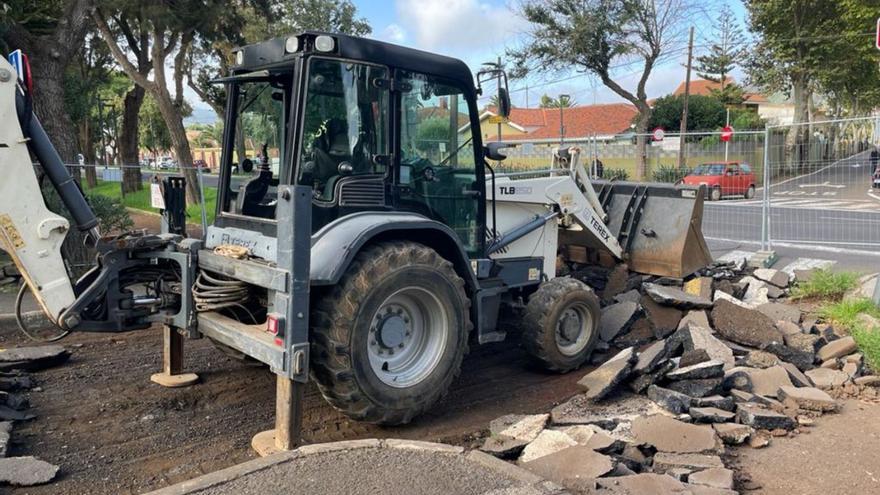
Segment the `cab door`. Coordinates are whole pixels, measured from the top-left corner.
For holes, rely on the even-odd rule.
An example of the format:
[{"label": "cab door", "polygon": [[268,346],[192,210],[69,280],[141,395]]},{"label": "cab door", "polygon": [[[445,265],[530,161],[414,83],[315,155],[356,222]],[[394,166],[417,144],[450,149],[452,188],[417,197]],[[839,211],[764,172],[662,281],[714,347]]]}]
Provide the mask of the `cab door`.
[{"label": "cab door", "polygon": [[409,71],[397,71],[399,139],[397,143],[395,184],[397,207],[402,210],[416,212],[449,226],[456,234],[471,257],[480,256],[484,250],[485,205],[483,167],[476,159],[470,114],[470,105],[467,90],[456,83],[435,76]]}]

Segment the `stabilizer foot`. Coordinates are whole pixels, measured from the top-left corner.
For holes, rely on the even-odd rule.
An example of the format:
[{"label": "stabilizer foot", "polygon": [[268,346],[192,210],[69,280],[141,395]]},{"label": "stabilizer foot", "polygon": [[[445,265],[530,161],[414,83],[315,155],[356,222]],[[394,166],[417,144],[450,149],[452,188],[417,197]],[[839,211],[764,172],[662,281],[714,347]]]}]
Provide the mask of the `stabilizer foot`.
[{"label": "stabilizer foot", "polygon": [[276,429],[263,431],[257,434],[252,438],[251,445],[254,450],[259,456],[264,457],[281,452],[286,450],[279,448],[276,444]]},{"label": "stabilizer foot", "polygon": [[194,373],[173,374],[163,373],[165,372],[153,374],[150,378],[151,381],[164,387],[171,388],[177,388],[190,386],[198,382],[199,376]]}]

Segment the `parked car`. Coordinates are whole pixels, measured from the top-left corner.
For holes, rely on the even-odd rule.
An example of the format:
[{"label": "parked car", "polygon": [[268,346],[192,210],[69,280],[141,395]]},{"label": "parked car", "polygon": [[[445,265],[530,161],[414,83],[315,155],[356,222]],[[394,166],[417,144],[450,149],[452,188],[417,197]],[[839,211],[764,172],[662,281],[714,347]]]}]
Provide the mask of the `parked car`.
[{"label": "parked car", "polygon": [[873,173],[872,185],[872,188],[880,188],[880,167],[876,167]]},{"label": "parked car", "polygon": [[748,199],[754,198],[756,178],[748,164],[735,162],[719,162],[702,164],[698,166],[681,181],[687,185],[705,185],[707,189],[707,197],[711,200],[716,201],[726,196],[741,195]]},{"label": "parked car", "polygon": [[205,160],[201,159],[197,159],[193,161],[193,164],[196,169],[200,169],[204,172],[206,173],[210,173],[210,168],[207,164]]}]

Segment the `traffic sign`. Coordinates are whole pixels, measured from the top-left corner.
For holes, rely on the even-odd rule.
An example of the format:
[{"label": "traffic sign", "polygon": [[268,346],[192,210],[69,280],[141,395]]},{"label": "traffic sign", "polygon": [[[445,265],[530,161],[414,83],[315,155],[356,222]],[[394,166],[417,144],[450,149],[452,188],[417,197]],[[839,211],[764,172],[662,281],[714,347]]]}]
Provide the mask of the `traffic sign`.
[{"label": "traffic sign", "polygon": [[663,128],[660,127],[656,127],[652,132],[652,139],[655,141],[661,141],[663,140],[665,136],[665,132]]},{"label": "traffic sign", "polygon": [[720,136],[721,141],[725,142],[729,142],[732,138],[734,134],[734,128],[728,125],[727,125],[722,128]]},{"label": "traffic sign", "polygon": [[509,119],[505,117],[498,115],[492,115],[487,118],[488,123],[493,124],[500,124],[509,122]]}]

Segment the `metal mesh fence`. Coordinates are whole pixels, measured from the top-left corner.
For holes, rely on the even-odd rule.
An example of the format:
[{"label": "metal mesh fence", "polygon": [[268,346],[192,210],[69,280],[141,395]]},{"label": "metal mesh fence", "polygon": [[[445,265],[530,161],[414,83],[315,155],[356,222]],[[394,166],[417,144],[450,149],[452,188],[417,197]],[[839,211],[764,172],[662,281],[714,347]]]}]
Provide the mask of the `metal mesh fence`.
[{"label": "metal mesh fence", "polygon": [[[775,243],[787,243],[811,246],[815,249],[874,251],[880,244],[880,189],[875,188],[874,177],[880,156],[875,147],[878,131],[877,118],[871,117],[769,127],[767,131],[770,143],[768,151],[768,174],[772,185],[760,199],[766,206],[764,242],[770,247]],[[756,208],[759,201],[741,203],[742,208]]]}]

